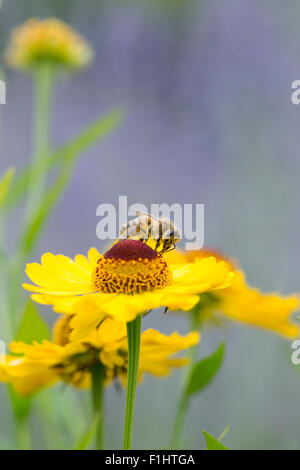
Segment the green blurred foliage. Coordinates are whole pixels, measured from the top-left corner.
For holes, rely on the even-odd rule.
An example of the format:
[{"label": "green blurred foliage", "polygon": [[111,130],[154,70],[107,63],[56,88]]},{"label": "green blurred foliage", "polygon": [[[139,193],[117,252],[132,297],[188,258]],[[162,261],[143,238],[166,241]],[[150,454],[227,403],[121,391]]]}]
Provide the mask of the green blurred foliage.
[{"label": "green blurred foliage", "polygon": [[207,446],[206,450],[230,450],[220,442],[221,441],[215,438],[210,434],[204,430],[202,431],[206,441],[206,446]]},{"label": "green blurred foliage", "polygon": [[27,304],[16,335],[15,340],[24,342],[30,344],[34,341],[41,342],[44,340],[50,340],[51,334],[48,326],[44,320],[41,316],[35,304],[30,300],[27,303]]},{"label": "green blurred foliage", "polygon": [[5,173],[0,180],[0,211],[4,204],[8,195],[10,187],[12,183],[12,179],[13,179],[15,173],[15,169],[13,168],[9,168]]},{"label": "green blurred foliage", "polygon": [[187,387],[186,391],[187,395],[192,395],[198,393],[212,381],[219,370],[223,362],[225,351],[225,343],[221,343],[213,354],[205,358],[200,360],[193,365]]}]

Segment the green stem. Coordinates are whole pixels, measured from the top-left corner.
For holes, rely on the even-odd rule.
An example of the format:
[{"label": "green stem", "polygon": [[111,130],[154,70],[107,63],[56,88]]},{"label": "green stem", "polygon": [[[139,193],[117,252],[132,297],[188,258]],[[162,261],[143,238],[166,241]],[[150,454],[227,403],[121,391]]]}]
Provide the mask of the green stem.
[{"label": "green stem", "polygon": [[96,450],[102,450],[104,441],[103,425],[104,421],[103,404],[103,384],[105,373],[104,368],[100,362],[93,367],[92,372],[92,395],[93,405],[94,423],[96,420],[96,429],[95,442]]},{"label": "green stem", "polygon": [[46,62],[39,65],[35,72],[35,115],[34,152],[32,162],[34,166],[39,168],[39,177],[37,181],[33,174],[32,179],[32,184],[29,184],[29,192],[26,206],[25,217],[25,226],[31,218],[33,214],[38,202],[44,193],[47,170],[47,156],[49,152],[49,134],[51,114],[51,108],[53,88],[54,78],[54,69],[52,64]]},{"label": "green stem", "polygon": [[[187,413],[188,409],[189,401],[189,397],[186,392],[187,386],[189,382],[192,371],[196,360],[197,350],[197,345],[194,346],[189,349],[189,363],[184,373],[182,382],[181,391],[180,397],[178,402],[176,414],[173,429],[171,441],[171,449],[179,449],[180,447],[182,434]],[[199,316],[199,310],[194,309],[191,313],[190,327],[190,331],[199,330],[200,325]]]},{"label": "green stem", "polygon": [[24,419],[16,421],[16,429],[18,446],[18,450],[30,450],[31,448],[31,438],[28,418],[24,418]]},{"label": "green stem", "polygon": [[23,233],[20,238],[17,256],[12,260],[10,268],[10,284],[9,289],[11,330],[14,334],[18,325],[20,304],[21,284],[25,261],[28,254],[25,251],[22,242],[24,235],[29,229],[37,207],[44,193],[47,173],[47,156],[49,152],[49,134],[53,86],[55,75],[55,70],[52,64],[46,62],[39,65],[34,72],[35,98],[34,135],[34,151],[32,159],[33,169],[39,173],[39,178],[36,179],[33,173],[29,178],[30,183],[29,185],[24,217],[24,222]]},{"label": "green stem", "polygon": [[138,370],[140,349],[141,333],[141,314],[136,319],[131,322],[127,323],[128,349],[128,369],[127,382],[126,405],[125,412],[124,435],[124,440],[123,449],[128,451],[131,447],[131,442],[133,422],[134,415],[136,391],[138,376]]},{"label": "green stem", "polygon": [[180,449],[180,447],[182,432],[188,407],[189,402],[187,394],[185,392],[181,394],[178,404],[174,423],[171,444],[171,449],[176,450],[176,449]]}]

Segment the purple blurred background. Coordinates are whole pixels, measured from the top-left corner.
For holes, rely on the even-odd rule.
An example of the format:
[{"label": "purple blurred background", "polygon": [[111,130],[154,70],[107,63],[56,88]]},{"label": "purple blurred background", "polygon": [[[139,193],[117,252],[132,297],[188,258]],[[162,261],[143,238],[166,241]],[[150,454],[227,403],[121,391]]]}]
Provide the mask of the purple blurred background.
[{"label": "purple blurred background", "polygon": [[[0,15],[0,47],[3,52],[11,28],[30,17],[56,16],[68,22],[92,43],[96,51],[95,61],[89,69],[73,77],[63,77],[57,85],[52,126],[53,147],[62,144],[99,115],[116,106],[124,107],[127,116],[121,126],[80,160],[70,186],[52,216],[35,255],[36,260],[45,250],[72,255],[86,251],[92,245],[103,248],[96,236],[96,207],[103,202],[117,204],[119,195],[127,195],[129,204],[136,202],[148,204],[158,202],[205,203],[205,244],[218,247],[239,260],[251,283],[263,289],[289,293],[300,289],[299,217],[299,140],[300,106],[291,104],[291,83],[300,77],[300,50],[299,33],[300,5],[298,1],[228,0],[224,2],[203,0],[107,1],[5,0]],[[185,433],[186,447],[195,449],[202,445],[201,428],[218,436],[229,423],[231,428],[224,441],[232,448],[300,448],[299,378],[290,361],[290,343],[269,333],[229,323],[225,329],[205,330],[200,351],[203,355],[212,351],[221,339],[227,340],[227,356],[224,368],[213,384],[192,402]],[[11,164],[21,169],[30,158],[32,130],[32,92],[30,78],[5,68],[7,87],[7,104],[1,108],[1,171]],[[175,373],[170,379],[160,380],[148,378],[138,391],[135,447],[167,448],[181,373]],[[121,440],[124,398],[113,391],[108,396],[108,446],[117,446]],[[188,330],[185,318],[155,312],[144,320],[145,327],[153,326],[165,332]],[[9,410],[3,410],[3,422],[0,426],[0,437],[6,442],[12,430]],[[20,222],[15,215],[11,220],[11,247]]]}]

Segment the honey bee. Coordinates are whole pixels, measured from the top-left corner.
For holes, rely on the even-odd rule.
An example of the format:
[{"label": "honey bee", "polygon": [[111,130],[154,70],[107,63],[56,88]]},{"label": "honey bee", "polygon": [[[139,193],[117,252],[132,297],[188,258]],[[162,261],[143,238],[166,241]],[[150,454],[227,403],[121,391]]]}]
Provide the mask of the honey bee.
[{"label": "honey bee", "polygon": [[[179,231],[169,219],[165,218],[159,219],[150,214],[140,211],[136,212],[137,217],[122,226],[120,230],[119,240],[130,239],[138,240],[144,243],[149,239],[156,241],[155,250],[161,255],[175,248],[175,244],[181,239],[181,235]],[[161,247],[160,251],[157,250]]]}]

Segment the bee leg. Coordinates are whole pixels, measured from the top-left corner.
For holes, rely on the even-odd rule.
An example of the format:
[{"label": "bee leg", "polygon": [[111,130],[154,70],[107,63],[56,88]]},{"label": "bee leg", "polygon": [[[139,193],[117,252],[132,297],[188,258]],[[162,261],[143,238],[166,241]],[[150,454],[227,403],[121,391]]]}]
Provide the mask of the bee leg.
[{"label": "bee leg", "polygon": [[174,246],[170,248],[163,252],[166,253],[172,251],[176,248],[175,244]]},{"label": "bee leg", "polygon": [[157,253],[161,255],[163,251],[164,248],[161,248],[163,249],[159,252],[157,251],[161,242],[161,239],[159,238],[157,239],[156,240],[156,244],[154,249]]},{"label": "bee leg", "polygon": [[164,314],[166,314],[168,310],[168,307],[165,307],[164,312]]},{"label": "bee leg", "polygon": [[143,316],[143,319],[145,317],[152,312],[152,309],[148,310]]},{"label": "bee leg", "polygon": [[169,251],[169,250],[164,247],[157,253],[161,256],[165,253]]}]

